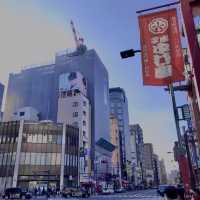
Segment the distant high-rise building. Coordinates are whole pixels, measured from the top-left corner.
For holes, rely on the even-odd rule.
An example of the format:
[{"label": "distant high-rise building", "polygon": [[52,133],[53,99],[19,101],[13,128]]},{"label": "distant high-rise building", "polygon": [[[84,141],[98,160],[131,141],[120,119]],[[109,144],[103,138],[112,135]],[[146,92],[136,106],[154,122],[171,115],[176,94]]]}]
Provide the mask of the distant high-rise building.
[{"label": "distant high-rise building", "polygon": [[153,145],[150,143],[145,143],[144,146],[143,150],[143,154],[144,168],[147,169],[153,169]]},{"label": "distant high-rise building", "polygon": [[133,125],[131,125],[129,126],[130,130],[130,146],[131,160],[132,176],[132,182],[136,183],[135,184],[136,186],[138,181],[136,180],[138,175],[136,174],[137,172],[137,155],[136,151],[137,153],[136,148],[136,135],[135,126]]},{"label": "distant high-rise building", "polygon": [[122,88],[116,87],[118,88],[112,88],[109,90],[110,96],[110,112],[117,117],[119,129],[120,139],[120,151],[121,157],[122,177],[124,178],[128,178],[127,175],[127,171],[128,163],[131,162],[130,155],[130,140],[129,123],[128,104],[127,98],[126,97],[125,92]]},{"label": "distant high-rise building", "polygon": [[120,148],[119,131],[118,122],[117,118],[113,115],[111,115],[110,118],[110,132],[111,142],[115,147],[114,151],[112,153],[112,165],[113,171],[112,169],[113,175],[117,175],[121,180],[121,167],[120,152]]},{"label": "distant high-rise building", "polygon": [[154,154],[153,155],[153,164],[154,178],[154,185],[157,186],[160,184],[160,170],[159,159],[158,155]]},{"label": "distant high-rise building", "polygon": [[[143,139],[143,131],[139,124],[133,124],[135,125],[130,125],[130,140],[132,144],[131,145],[131,159],[133,159],[133,163],[137,162],[136,163],[135,171],[134,175],[134,179],[135,185],[138,185],[142,183],[140,182],[143,182],[143,162],[142,156],[143,152],[143,148],[144,144]],[[135,147],[134,145],[135,142]]]},{"label": "distant high-rise building", "polygon": [[152,185],[154,181],[154,177],[153,162],[153,145],[150,143],[145,143],[143,149],[143,157],[142,155],[143,161],[143,165],[144,179],[146,180],[147,184],[148,185]]},{"label": "distant high-rise building", "polygon": [[1,82],[0,85],[0,122],[2,119],[3,115],[2,108],[2,104],[4,92],[4,86]]},{"label": "distant high-rise building", "polygon": [[35,108],[40,113],[40,120],[51,120],[55,122],[57,121],[59,90],[59,84],[66,80],[64,74],[77,71],[81,73],[87,80],[88,96],[91,106],[91,155],[94,159],[95,142],[101,137],[109,141],[109,115],[110,117],[109,108],[109,97],[108,76],[108,72],[97,54],[94,50],[86,50],[82,52],[79,51],[71,53],[64,52],[56,54],[55,63],[48,65],[46,65],[24,69],[19,74],[10,74],[9,78],[5,109],[4,121],[8,121],[12,119],[13,114],[19,109],[28,106]]},{"label": "distant high-rise building", "polygon": [[160,183],[163,184],[167,184],[167,176],[166,167],[165,166],[164,159],[161,159],[159,163],[160,163]]},{"label": "distant high-rise building", "polygon": [[59,91],[58,110],[57,121],[61,123],[66,123],[74,126],[79,128],[79,144],[81,149],[80,154],[80,182],[82,183],[90,181],[89,177],[91,177],[91,159],[90,155],[91,145],[91,108],[90,103],[87,97],[87,93],[86,80],[81,73],[77,72],[73,72],[60,75],[62,76],[59,87]]}]

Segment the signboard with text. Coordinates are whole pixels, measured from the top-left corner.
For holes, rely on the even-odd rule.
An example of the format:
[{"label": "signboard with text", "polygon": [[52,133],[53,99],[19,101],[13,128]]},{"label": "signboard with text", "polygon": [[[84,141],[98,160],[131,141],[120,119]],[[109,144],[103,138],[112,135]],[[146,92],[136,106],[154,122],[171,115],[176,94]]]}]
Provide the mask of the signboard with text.
[{"label": "signboard with text", "polygon": [[184,66],[182,50],[181,45],[180,35],[177,18],[176,9],[172,9],[168,10],[139,16],[139,22],[141,39],[143,74],[143,81],[144,85],[154,85],[161,86],[168,85],[174,82],[181,81],[185,79],[184,74]]}]

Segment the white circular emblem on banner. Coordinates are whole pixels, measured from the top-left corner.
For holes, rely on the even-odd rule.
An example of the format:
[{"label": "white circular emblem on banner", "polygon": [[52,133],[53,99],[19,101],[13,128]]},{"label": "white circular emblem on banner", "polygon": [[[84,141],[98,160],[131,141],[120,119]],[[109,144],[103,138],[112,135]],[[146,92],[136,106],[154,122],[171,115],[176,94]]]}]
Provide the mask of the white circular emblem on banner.
[{"label": "white circular emblem on banner", "polygon": [[166,19],[162,18],[154,18],[149,24],[149,31],[154,34],[161,34],[165,32],[168,28],[168,21]]}]

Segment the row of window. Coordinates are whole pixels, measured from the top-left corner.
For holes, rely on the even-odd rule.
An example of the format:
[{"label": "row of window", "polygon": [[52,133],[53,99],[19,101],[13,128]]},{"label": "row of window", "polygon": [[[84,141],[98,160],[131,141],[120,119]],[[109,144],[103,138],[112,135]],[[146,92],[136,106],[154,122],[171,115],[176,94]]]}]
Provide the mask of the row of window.
[{"label": "row of window", "polygon": [[123,114],[123,110],[121,109],[117,109],[111,108],[111,113],[115,114],[115,113],[119,114]]},{"label": "row of window", "polygon": [[[61,154],[59,153],[37,153],[21,152],[20,157],[20,165],[60,165],[61,163]],[[14,165],[15,163],[16,155],[15,151],[12,155],[12,153],[3,153],[5,154],[0,153],[0,165],[7,166]],[[68,166],[77,166],[78,158],[78,156],[69,154],[65,154],[65,165]]]},{"label": "row of window", "polygon": [[0,165],[6,166],[7,165],[8,166],[16,164],[15,163],[16,153],[15,152],[13,153],[0,153]]},{"label": "row of window", "polygon": [[[78,117],[79,115],[79,113],[77,112],[73,112],[72,116],[74,117]],[[86,116],[86,111],[83,111],[83,115]]]},{"label": "row of window", "polygon": [[61,159],[61,154],[59,153],[33,153],[25,152],[27,153],[21,152],[20,157],[20,164],[23,165],[60,165]]},{"label": "row of window", "polygon": [[[79,127],[79,123],[78,122],[74,122],[71,124],[75,127]],[[83,120],[82,125],[85,126],[86,126],[86,122],[87,121]]]},{"label": "row of window", "polygon": [[120,108],[122,107],[122,106],[121,102],[115,103],[111,102],[110,105],[112,107],[116,107],[116,106]]},{"label": "row of window", "polygon": [[26,142],[29,143],[47,143],[58,144],[62,144],[62,135],[54,134],[51,135],[51,134],[46,135],[48,134],[23,134],[23,142],[26,143]]},{"label": "row of window", "polygon": [[4,136],[0,136],[0,143],[2,144],[9,143],[13,143],[17,142],[18,137],[9,137],[5,135]]},{"label": "row of window", "polygon": [[[25,152],[27,153],[21,152],[20,157],[20,164],[23,165],[60,165],[61,163],[61,154],[59,153],[31,153]],[[76,155],[69,154],[65,154],[65,161],[64,161],[66,166],[77,166],[78,158]]]},{"label": "row of window", "polygon": [[[78,107],[79,106],[79,102],[73,102],[72,105],[72,107]],[[85,101],[83,101],[83,106],[86,106],[87,104],[87,102]]]}]

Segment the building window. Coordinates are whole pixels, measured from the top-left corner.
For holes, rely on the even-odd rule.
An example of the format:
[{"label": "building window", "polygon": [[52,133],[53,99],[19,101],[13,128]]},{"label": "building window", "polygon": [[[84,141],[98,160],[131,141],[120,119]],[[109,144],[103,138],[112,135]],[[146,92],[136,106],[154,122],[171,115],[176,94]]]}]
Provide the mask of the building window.
[{"label": "building window", "polygon": [[78,102],[73,102],[72,105],[72,107],[78,107]]},{"label": "building window", "polygon": [[20,117],[25,115],[25,112],[21,112],[19,113]]},{"label": "building window", "polygon": [[118,114],[122,114],[122,109],[118,109],[117,112]]},{"label": "building window", "polygon": [[83,115],[86,116],[86,111],[83,111]]},{"label": "building window", "polygon": [[73,117],[78,117],[78,112],[73,112]]},{"label": "building window", "polygon": [[83,101],[83,106],[86,106],[87,105],[86,101]]},{"label": "building window", "polygon": [[86,133],[87,132],[83,131],[83,135],[85,138],[86,134]]},{"label": "building window", "polygon": [[118,108],[121,108],[122,104],[121,106],[121,103],[117,103]]},{"label": "building window", "polygon": [[72,126],[77,127],[79,126],[78,122],[74,122],[73,121]]},{"label": "building window", "polygon": [[83,141],[83,146],[84,150],[86,146],[86,142],[84,141]]},{"label": "building window", "polygon": [[84,119],[83,124],[83,126],[86,126],[86,121]]}]

